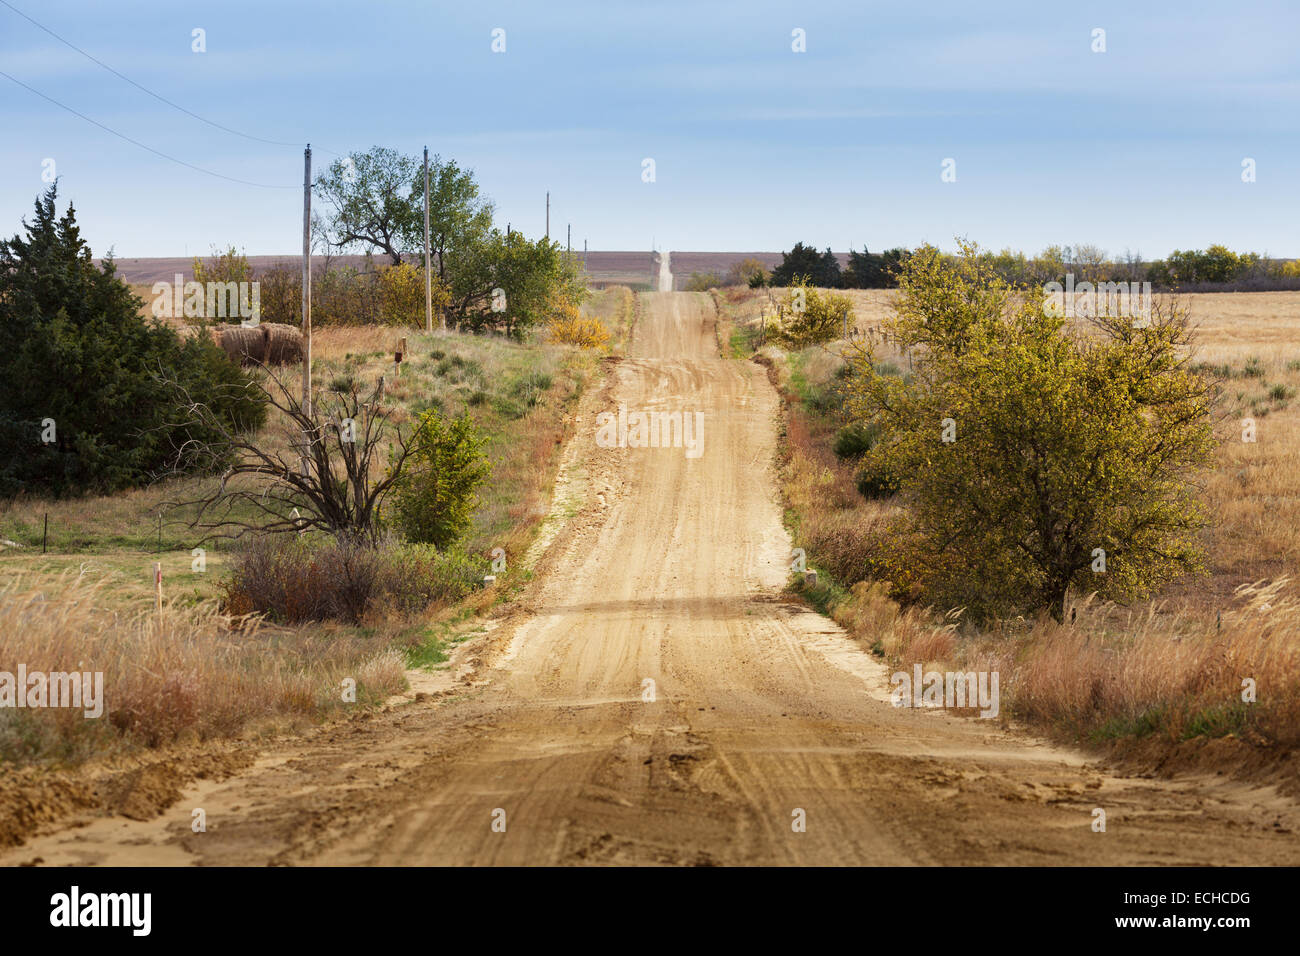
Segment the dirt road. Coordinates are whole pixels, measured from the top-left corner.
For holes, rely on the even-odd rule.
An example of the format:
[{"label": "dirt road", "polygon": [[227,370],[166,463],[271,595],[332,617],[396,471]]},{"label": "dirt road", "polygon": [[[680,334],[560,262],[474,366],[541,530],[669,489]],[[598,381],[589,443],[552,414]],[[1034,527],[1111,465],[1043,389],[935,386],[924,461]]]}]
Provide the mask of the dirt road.
[{"label": "dirt road", "polygon": [[671,271],[670,252],[665,251],[661,254],[660,261],[660,268],[658,278],[658,292],[672,292],[674,281]]},{"label": "dirt road", "polygon": [[[617,364],[605,388],[588,394],[564,467],[556,511],[570,515],[550,538],[523,606],[457,656],[455,693],[409,704],[281,745],[240,776],[189,791],[157,820],[139,823],[108,818],[38,839],[5,857],[6,863],[38,856],[46,863],[357,864],[1231,864],[1300,863],[1296,807],[1269,792],[1203,779],[1174,782],[1116,777],[1088,767],[1083,758],[975,719],[889,706],[884,670],[824,618],[780,598],[790,552],[772,474],[779,404],[759,365],[718,358],[707,295],[646,293],[631,356]],[[682,448],[600,447],[595,414],[626,411],[704,413],[699,457]],[[193,809],[206,810],[207,832],[191,832]],[[1106,832],[1093,832],[1094,808],[1106,813]]]}]

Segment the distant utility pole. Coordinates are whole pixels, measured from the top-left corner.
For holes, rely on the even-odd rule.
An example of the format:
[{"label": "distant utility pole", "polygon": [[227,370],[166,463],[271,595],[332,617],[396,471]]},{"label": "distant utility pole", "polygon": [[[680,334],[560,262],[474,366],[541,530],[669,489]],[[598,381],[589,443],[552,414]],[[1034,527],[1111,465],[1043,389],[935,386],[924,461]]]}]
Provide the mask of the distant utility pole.
[{"label": "distant utility pole", "polygon": [[587,264],[587,241],[584,237],[583,265],[584,272],[586,270]]},{"label": "distant utility pole", "polygon": [[546,237],[549,241],[549,210],[550,208],[549,191],[546,192]]},{"label": "distant utility pole", "polygon": [[571,255],[571,224],[567,224],[566,241],[566,256]]},{"label": "distant utility pole", "polygon": [[424,150],[424,237],[426,300],[426,332],[432,334],[431,267],[430,240],[429,183],[428,151],[425,145]]},{"label": "distant utility pole", "polygon": [[[302,302],[302,321],[304,344],[302,407],[306,415],[311,416],[311,370],[312,354],[311,331],[311,148],[308,143],[304,155],[303,257]],[[304,448],[304,461],[308,449]],[[310,443],[310,434],[306,438]]]}]

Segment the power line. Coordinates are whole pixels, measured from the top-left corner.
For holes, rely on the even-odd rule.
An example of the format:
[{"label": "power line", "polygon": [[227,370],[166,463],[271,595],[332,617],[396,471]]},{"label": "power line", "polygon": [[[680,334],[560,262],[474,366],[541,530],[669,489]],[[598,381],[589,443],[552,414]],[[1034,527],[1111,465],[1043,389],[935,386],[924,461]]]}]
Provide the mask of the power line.
[{"label": "power line", "polygon": [[[5,0],[0,0],[1,4],[75,51],[126,82],[163,103],[193,118],[222,131],[251,140],[272,145],[297,147],[301,144],[266,139],[242,132],[208,119],[191,111],[159,94],[128,77],[69,41],[34,19]],[[326,149],[322,151],[337,155],[342,155]]]},{"label": "power line", "polygon": [[259,183],[235,178],[195,165],[162,152],[136,140],[105,125],[30,86],[7,73],[0,71],[1,75],[38,96],[107,132],[155,155],[198,172],[235,183],[262,188],[283,189],[292,189],[298,187]]}]

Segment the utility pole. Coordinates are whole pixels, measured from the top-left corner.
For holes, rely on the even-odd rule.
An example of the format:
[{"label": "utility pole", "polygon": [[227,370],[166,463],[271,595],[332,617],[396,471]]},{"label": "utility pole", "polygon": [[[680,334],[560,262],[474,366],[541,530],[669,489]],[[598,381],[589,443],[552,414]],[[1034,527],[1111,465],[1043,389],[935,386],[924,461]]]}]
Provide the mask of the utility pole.
[{"label": "utility pole", "polygon": [[429,178],[428,153],[427,144],[424,148],[424,234],[426,305],[426,332],[432,334],[431,267],[430,236]]},{"label": "utility pole", "polygon": [[546,192],[546,231],[545,236],[549,241],[549,212],[550,208],[549,191]]},{"label": "utility pole", "polygon": [[[312,354],[311,329],[311,147],[308,143],[304,155],[303,257],[302,300],[302,323],[304,342],[302,407],[306,415],[311,416],[311,372]],[[308,450],[304,447],[304,461]],[[310,434],[306,439],[310,443]]]},{"label": "utility pole", "polygon": [[567,224],[566,243],[566,256],[571,255],[571,224]]},{"label": "utility pole", "polygon": [[587,264],[587,241],[584,237],[583,265],[584,272],[586,270]]}]

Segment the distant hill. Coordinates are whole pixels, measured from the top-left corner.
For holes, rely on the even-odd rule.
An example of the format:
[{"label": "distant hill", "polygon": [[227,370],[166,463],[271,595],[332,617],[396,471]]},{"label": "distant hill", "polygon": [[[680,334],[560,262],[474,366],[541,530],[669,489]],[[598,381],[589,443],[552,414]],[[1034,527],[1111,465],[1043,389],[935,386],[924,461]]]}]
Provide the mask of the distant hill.
[{"label": "distant hill", "polygon": [[[635,251],[590,251],[585,254],[586,272],[592,285],[598,287],[616,284],[649,285],[658,271],[656,254],[648,250]],[[783,252],[738,252],[670,251],[670,266],[678,289],[693,272],[724,274],[735,264],[750,258],[756,259],[770,269],[781,263]],[[193,257],[157,257],[153,258],[120,258],[115,260],[119,277],[132,285],[148,285],[161,281],[172,282],[179,273],[186,282],[193,277]],[[255,273],[280,263],[300,266],[301,256],[296,254],[248,256]],[[363,255],[329,256],[330,264],[363,267],[367,259]],[[326,256],[313,256],[313,268],[324,267]],[[843,267],[847,266],[847,253],[838,253],[837,257]],[[372,261],[384,265],[385,258],[376,256]],[[575,250],[574,257],[583,258],[583,253]]]},{"label": "distant hill", "polygon": [[[193,257],[160,257],[156,258],[115,258],[118,277],[132,285],[149,284],[161,281],[172,282],[177,274],[181,274],[186,282],[193,278]],[[300,266],[302,255],[249,256],[248,261],[256,273],[282,262]],[[345,264],[360,267],[365,261],[365,256],[334,256],[329,259],[334,264]],[[313,256],[313,267],[322,267],[326,260],[325,256]],[[202,256],[206,260],[212,256]]]}]

